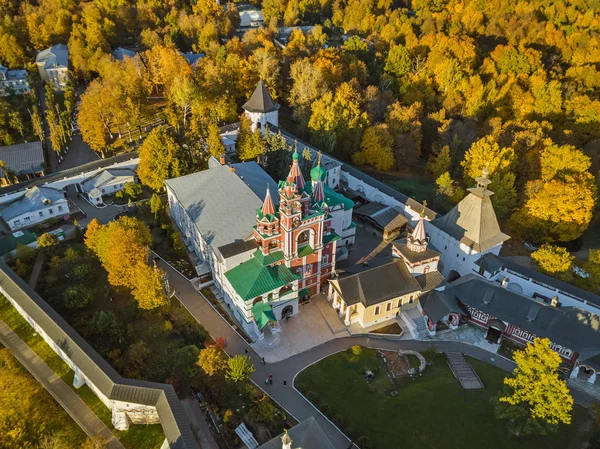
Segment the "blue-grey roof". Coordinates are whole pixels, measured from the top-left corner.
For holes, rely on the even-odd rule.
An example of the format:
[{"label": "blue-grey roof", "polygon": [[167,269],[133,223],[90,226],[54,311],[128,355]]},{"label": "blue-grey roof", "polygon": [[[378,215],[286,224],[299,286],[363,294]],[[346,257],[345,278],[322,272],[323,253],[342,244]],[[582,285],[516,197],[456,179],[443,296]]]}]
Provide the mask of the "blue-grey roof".
[{"label": "blue-grey roof", "polygon": [[244,182],[259,198],[264,199],[266,188],[266,184],[268,181],[270,187],[272,200],[276,206],[279,201],[279,197],[277,194],[277,185],[271,177],[255,162],[244,162],[242,163],[231,164],[230,166],[234,168],[235,172]]},{"label": "blue-grey roof", "polygon": [[[179,204],[186,210],[189,217],[205,240],[209,244],[215,249],[238,240],[244,240],[252,234],[252,228],[256,223],[256,212],[262,205],[268,183],[272,192],[277,192],[277,185],[256,163],[243,163],[244,167],[238,166],[237,170],[247,171],[252,181],[248,183],[235,173],[235,167],[223,166],[216,166],[203,171],[165,181],[166,186],[176,198]],[[247,168],[244,164],[255,164],[255,168]],[[254,186],[255,191],[248,185]]]},{"label": "blue-grey roof", "polygon": [[190,65],[194,65],[194,64],[205,56],[204,53],[199,53],[199,54],[191,52],[189,52],[185,53],[180,51],[179,53],[187,60]]},{"label": "blue-grey roof", "polygon": [[27,191],[24,195],[0,211],[0,216],[7,222],[29,212],[38,210],[60,201],[65,201],[65,197],[63,191],[47,187],[33,187]]},{"label": "blue-grey roof", "polygon": [[56,68],[61,67],[68,68],[68,58],[69,52],[67,44],[58,44],[46,49],[39,52],[36,58],[36,63],[43,63],[46,69],[52,68]]},{"label": "blue-grey roof", "polygon": [[136,52],[122,47],[119,47],[114,50],[112,54],[115,59],[121,61],[125,59],[126,57],[133,58],[136,54]]},{"label": "blue-grey roof", "polygon": [[[8,169],[17,175],[22,174],[30,174],[39,172],[43,170],[44,159],[44,155],[41,141],[34,141],[32,142],[0,147],[0,160],[5,161]],[[0,169],[0,176],[4,176],[2,168]]]},{"label": "blue-grey roof", "polygon": [[128,182],[131,178],[135,176],[135,171],[125,168],[110,169],[110,168],[101,171],[83,181],[82,184],[86,191],[89,192],[95,188],[101,188],[105,185],[111,182],[117,183],[121,182],[122,183]]}]

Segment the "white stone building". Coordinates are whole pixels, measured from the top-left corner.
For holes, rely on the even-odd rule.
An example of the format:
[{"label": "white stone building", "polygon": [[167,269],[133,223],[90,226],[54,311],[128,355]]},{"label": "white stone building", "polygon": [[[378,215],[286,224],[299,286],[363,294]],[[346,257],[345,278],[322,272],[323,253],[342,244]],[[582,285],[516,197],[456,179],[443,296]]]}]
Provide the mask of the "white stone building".
[{"label": "white stone building", "polygon": [[45,221],[51,218],[61,218],[69,214],[69,207],[68,202],[63,191],[47,187],[34,187],[24,192],[23,194],[0,210],[0,216],[8,225],[12,231],[32,226]]},{"label": "white stone building", "polygon": [[111,196],[122,190],[126,183],[136,183],[136,174],[134,170],[127,168],[107,168],[96,173],[76,185],[77,190],[85,194],[90,202],[95,205],[103,203],[103,196]]},{"label": "white stone building", "polygon": [[68,46],[64,44],[58,44],[39,52],[36,58],[36,63],[40,76],[43,81],[49,81],[53,83],[56,90],[63,90],[66,86],[69,79],[69,53]]},{"label": "white stone building", "polygon": [[30,91],[30,87],[26,70],[10,70],[6,67],[0,65],[0,95],[5,96],[12,93],[17,95],[28,94]]}]

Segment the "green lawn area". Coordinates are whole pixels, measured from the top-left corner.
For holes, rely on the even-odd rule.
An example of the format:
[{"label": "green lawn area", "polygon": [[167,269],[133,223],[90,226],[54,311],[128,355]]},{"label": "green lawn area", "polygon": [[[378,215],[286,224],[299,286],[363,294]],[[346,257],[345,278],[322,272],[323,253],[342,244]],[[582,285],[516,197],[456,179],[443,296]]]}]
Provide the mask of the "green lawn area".
[{"label": "green lawn area", "polygon": [[[573,423],[569,426],[562,426],[556,434],[546,437],[516,439],[509,437],[504,424],[495,419],[490,398],[499,391],[506,373],[495,367],[476,360],[469,360],[485,385],[485,390],[464,391],[454,377],[443,355],[433,355],[434,365],[427,367],[422,377],[413,380],[406,378],[396,380],[396,385],[388,378],[385,365],[375,350],[363,348],[359,355],[355,355],[351,349],[329,357],[309,367],[297,376],[295,386],[318,406],[353,439],[364,436],[370,439],[373,449],[419,448],[424,449],[454,449],[475,448],[498,449],[566,449],[585,418],[585,411],[581,408],[575,408]],[[374,372],[375,378],[369,385],[362,374],[368,369]],[[394,397],[390,393],[396,387],[399,395]]]},{"label": "green lawn area", "polygon": [[165,438],[160,425],[132,425],[128,431],[117,431],[111,424],[111,412],[97,397],[86,384],[77,390],[73,386],[73,372],[69,367],[30,326],[4,296],[0,296],[0,319],[6,323],[30,348],[39,355],[49,367],[53,369],[58,376],[70,386],[118,438],[127,449],[136,449],[141,448],[156,449],[160,448]]}]

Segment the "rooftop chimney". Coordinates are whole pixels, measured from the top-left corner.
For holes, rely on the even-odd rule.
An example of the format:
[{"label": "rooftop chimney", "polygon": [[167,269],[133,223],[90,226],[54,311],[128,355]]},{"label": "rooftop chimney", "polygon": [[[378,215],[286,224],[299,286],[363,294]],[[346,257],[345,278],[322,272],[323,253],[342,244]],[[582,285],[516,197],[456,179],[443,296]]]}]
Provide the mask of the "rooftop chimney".
[{"label": "rooftop chimney", "polygon": [[550,305],[553,307],[558,307],[559,305],[559,300],[558,296],[554,296],[551,300]]},{"label": "rooftop chimney", "polygon": [[221,154],[219,160],[221,165],[225,165],[225,155],[223,154]]}]

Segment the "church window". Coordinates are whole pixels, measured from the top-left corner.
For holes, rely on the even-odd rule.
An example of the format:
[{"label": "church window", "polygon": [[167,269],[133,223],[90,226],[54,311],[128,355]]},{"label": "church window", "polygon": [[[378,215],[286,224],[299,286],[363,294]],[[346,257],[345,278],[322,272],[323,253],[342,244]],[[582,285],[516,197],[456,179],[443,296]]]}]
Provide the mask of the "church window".
[{"label": "church window", "polygon": [[409,299],[409,304],[413,304],[414,303],[414,299],[412,295]]},{"label": "church window", "polygon": [[400,308],[402,306],[403,302],[403,298],[402,298],[398,299],[397,309],[398,308]]},{"label": "church window", "polygon": [[386,307],[386,311],[390,312],[388,311],[390,311],[392,306],[392,302],[388,302],[390,303],[387,303]]},{"label": "church window", "polygon": [[377,315],[379,315],[381,311],[381,306],[377,305],[379,306],[376,306],[374,314]]},{"label": "church window", "polygon": [[464,256],[462,260],[465,261],[465,257]]},{"label": "church window", "polygon": [[327,265],[329,262],[329,255],[325,255],[324,257],[323,255],[322,261],[323,265]]},{"label": "church window", "polygon": [[430,270],[429,264],[428,266],[427,264],[424,268],[424,273],[428,273]]},{"label": "church window", "polygon": [[457,252],[456,257],[459,258],[459,254]]}]

